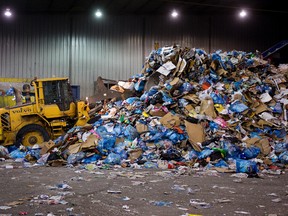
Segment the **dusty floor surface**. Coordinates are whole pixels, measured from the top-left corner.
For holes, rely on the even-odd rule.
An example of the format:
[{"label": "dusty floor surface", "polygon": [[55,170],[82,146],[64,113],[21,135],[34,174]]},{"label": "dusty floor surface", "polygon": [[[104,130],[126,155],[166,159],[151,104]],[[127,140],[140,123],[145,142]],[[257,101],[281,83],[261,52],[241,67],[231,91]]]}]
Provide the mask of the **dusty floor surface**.
[{"label": "dusty floor surface", "polygon": [[23,168],[22,164],[3,161],[0,164],[0,216],[17,215],[103,215],[152,215],[164,216],[199,215],[257,215],[281,216],[288,215],[288,182],[287,171],[280,175],[272,174],[263,174],[258,178],[248,178],[232,177],[233,173],[220,173],[213,171],[178,170],[133,169],[129,168],[97,169],[89,170],[79,167],[37,167]]}]

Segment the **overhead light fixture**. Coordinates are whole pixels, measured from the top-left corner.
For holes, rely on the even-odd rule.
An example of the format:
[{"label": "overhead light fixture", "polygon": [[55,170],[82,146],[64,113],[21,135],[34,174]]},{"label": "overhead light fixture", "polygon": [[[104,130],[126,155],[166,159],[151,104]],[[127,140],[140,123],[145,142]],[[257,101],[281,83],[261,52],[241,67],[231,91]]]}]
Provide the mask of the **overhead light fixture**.
[{"label": "overhead light fixture", "polygon": [[239,14],[240,17],[243,18],[247,16],[247,12],[245,10],[241,10],[241,12]]},{"label": "overhead light fixture", "polygon": [[98,18],[102,17],[103,15],[101,10],[97,9],[96,13],[95,11],[95,16]]},{"label": "overhead light fixture", "polygon": [[8,8],[4,11],[4,15],[7,17],[11,17],[12,15],[12,13],[10,9]]},{"label": "overhead light fixture", "polygon": [[173,10],[171,14],[172,17],[174,18],[178,17],[178,12],[175,10]]}]

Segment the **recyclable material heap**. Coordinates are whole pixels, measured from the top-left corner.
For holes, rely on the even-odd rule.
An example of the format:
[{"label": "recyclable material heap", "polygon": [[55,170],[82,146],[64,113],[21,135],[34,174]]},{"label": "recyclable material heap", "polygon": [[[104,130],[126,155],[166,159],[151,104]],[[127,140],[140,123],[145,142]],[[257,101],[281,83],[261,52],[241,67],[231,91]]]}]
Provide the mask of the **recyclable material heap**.
[{"label": "recyclable material heap", "polygon": [[[234,50],[230,52],[217,51],[208,55],[204,50],[192,48],[182,48],[178,46],[171,46],[152,51],[148,57],[141,73],[132,77],[126,82],[121,81],[113,89],[120,92],[129,91],[133,93],[132,97],[102,101],[103,108],[95,114],[95,118],[87,126],[71,128],[67,133],[56,140],[44,143],[23,153],[26,160],[52,165],[63,164],[92,164],[96,167],[101,166],[121,165],[122,167],[169,168],[189,167],[241,172],[253,174],[274,168],[285,168],[288,162],[287,125],[287,117],[288,91],[287,86],[288,66],[283,64],[276,67],[263,60],[258,53],[249,53]],[[10,153],[12,158],[14,151],[17,156],[21,150],[17,149]]]}]

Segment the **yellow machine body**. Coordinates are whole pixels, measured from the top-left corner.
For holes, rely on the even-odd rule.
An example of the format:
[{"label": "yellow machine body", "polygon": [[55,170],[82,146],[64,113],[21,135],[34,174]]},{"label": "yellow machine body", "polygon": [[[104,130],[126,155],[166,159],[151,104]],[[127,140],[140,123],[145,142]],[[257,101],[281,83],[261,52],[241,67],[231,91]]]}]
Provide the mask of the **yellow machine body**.
[{"label": "yellow machine body", "polygon": [[34,89],[33,94],[33,99],[27,103],[19,104],[15,106],[0,108],[0,144],[5,146],[14,144],[19,145],[31,146],[35,144],[39,144],[50,139],[54,139],[64,134],[66,130],[74,126],[78,126],[85,125],[90,118],[89,115],[89,109],[88,104],[84,101],[76,101],[73,99],[71,87],[68,78],[48,78],[44,79],[35,79],[31,81],[31,85]]}]

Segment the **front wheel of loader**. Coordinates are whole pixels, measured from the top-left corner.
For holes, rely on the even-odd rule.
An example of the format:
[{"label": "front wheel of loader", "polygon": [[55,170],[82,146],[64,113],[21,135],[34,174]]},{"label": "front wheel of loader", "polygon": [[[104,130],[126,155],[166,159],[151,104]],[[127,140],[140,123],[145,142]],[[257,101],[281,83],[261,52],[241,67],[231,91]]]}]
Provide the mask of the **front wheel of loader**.
[{"label": "front wheel of loader", "polygon": [[16,147],[19,147],[22,143],[22,145],[31,147],[35,144],[40,144],[46,141],[49,141],[50,138],[48,133],[42,126],[35,124],[25,125],[17,134],[16,137]]}]

